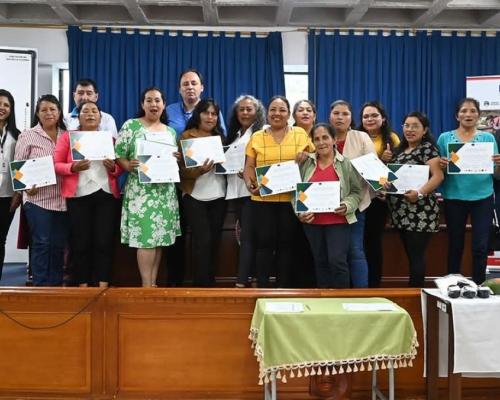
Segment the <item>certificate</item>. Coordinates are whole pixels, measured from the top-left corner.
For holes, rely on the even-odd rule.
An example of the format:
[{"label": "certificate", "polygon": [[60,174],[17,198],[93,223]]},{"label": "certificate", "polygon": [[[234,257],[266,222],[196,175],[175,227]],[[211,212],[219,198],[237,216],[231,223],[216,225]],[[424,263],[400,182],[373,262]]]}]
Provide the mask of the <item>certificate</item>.
[{"label": "certificate", "polygon": [[10,162],[10,171],[12,186],[14,191],[30,189],[35,185],[39,188],[40,187],[48,186],[56,184],[56,178],[53,159],[51,155],[44,157]]},{"label": "certificate", "polygon": [[139,160],[138,174],[139,182],[145,184],[175,182],[180,182],[177,160],[173,155],[138,155],[138,162]]},{"label": "certificate", "polygon": [[426,184],[429,178],[429,165],[396,164],[388,164],[387,167],[395,174],[397,179],[391,183],[390,187],[386,189],[388,193],[397,194],[404,194],[408,191],[413,190],[418,191],[422,186]]},{"label": "certificate", "polygon": [[212,160],[215,163],[221,163],[226,161],[221,139],[219,135],[199,138],[181,140],[181,147],[185,162],[186,168],[190,168],[203,165],[206,159]]},{"label": "certificate", "polygon": [[177,147],[177,145],[175,139],[169,132],[165,131],[162,131],[158,132],[147,132],[145,135],[145,139],[148,141],[157,142],[171,145]]},{"label": "certificate", "polygon": [[136,140],[136,149],[137,156],[148,155],[146,156],[157,155],[155,156],[163,155],[161,156],[171,155],[178,150],[177,146],[161,142],[158,142],[141,139]]},{"label": "certificate", "polygon": [[376,191],[382,188],[385,183],[394,181],[396,177],[394,173],[390,171],[388,167],[373,153],[370,153],[351,160],[352,165],[366,182]]},{"label": "certificate", "polygon": [[295,210],[297,212],[312,212],[317,213],[332,212],[340,206],[340,182],[336,181],[329,181],[327,182],[305,182],[297,183]]},{"label": "certificate", "polygon": [[256,170],[256,175],[259,186],[259,192],[261,196],[266,196],[293,191],[296,189],[297,183],[301,181],[299,169],[297,163],[294,161],[288,161],[280,163],[257,167]]},{"label": "certificate", "polygon": [[114,151],[113,139],[110,131],[73,131],[69,133],[70,139],[71,152],[73,161],[84,160],[102,160],[107,159],[114,160],[116,157]]},{"label": "certificate", "polygon": [[243,171],[245,160],[245,153],[246,143],[241,142],[236,144],[228,146],[224,146],[226,161],[220,164],[216,164],[215,173],[218,174],[234,174]]},{"label": "certificate", "polygon": [[447,169],[448,174],[494,174],[494,163],[492,159],[494,152],[494,142],[469,142],[467,143],[448,143],[448,149],[449,161]]}]

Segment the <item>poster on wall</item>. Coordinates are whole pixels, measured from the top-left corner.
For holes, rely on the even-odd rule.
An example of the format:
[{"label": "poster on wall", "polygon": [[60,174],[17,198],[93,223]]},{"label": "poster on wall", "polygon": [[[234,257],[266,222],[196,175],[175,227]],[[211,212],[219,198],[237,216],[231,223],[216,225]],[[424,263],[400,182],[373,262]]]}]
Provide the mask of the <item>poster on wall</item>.
[{"label": "poster on wall", "polygon": [[500,137],[500,75],[495,75],[493,76],[476,76],[466,77],[466,93],[467,97],[471,97],[476,99],[480,102],[481,113],[477,129],[490,132],[494,134],[499,141]]},{"label": "poster on wall", "polygon": [[0,46],[0,88],[8,90],[13,95],[15,102],[16,124],[21,131],[30,127],[31,123],[32,114],[34,110],[34,103],[36,98],[37,58],[37,53],[35,49],[13,48]]}]

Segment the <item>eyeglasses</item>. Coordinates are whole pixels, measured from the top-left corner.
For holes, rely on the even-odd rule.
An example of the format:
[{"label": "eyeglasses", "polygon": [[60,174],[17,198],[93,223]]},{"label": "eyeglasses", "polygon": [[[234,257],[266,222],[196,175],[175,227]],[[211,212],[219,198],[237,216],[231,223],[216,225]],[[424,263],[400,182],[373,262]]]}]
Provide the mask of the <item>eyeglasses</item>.
[{"label": "eyeglasses", "polygon": [[417,124],[410,124],[404,123],[406,124],[402,124],[402,128],[405,129],[412,130],[416,130],[422,127],[421,125]]},{"label": "eyeglasses", "polygon": [[362,119],[376,119],[380,117],[380,114],[378,113],[374,113],[370,114],[366,114],[362,115]]}]

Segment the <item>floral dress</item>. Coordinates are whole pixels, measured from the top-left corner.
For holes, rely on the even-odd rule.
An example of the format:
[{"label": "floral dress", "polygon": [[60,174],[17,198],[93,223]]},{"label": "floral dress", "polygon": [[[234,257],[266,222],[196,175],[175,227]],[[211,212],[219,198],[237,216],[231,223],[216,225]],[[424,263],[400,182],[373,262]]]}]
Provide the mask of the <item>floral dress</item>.
[{"label": "floral dress", "polygon": [[[181,235],[178,203],[174,183],[165,183],[143,184],[139,182],[137,173],[133,171],[128,176],[126,183],[122,209],[121,224],[121,242],[135,248],[153,248],[172,245],[175,241],[176,237]],[[115,150],[117,158],[136,159],[136,144],[138,139],[144,139],[148,131],[138,119],[130,119],[123,124],[115,146]],[[174,144],[176,136],[175,131],[168,126],[165,135],[171,135]]]},{"label": "floral dress", "polygon": [[[435,232],[439,230],[439,208],[435,194],[432,193],[414,203],[410,203],[401,195],[388,195],[388,202],[390,210],[392,225],[399,230],[417,232]],[[402,152],[394,156],[390,163],[403,164],[424,165],[430,160],[439,156],[438,150],[430,142],[424,142],[408,154]]]}]

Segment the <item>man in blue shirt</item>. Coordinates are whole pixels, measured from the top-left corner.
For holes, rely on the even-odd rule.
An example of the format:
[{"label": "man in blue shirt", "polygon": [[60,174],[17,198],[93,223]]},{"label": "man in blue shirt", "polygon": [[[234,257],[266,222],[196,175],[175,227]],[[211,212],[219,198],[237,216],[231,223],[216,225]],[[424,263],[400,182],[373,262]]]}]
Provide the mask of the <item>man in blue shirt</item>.
[{"label": "man in blue shirt", "polygon": [[[170,104],[166,109],[168,117],[168,125],[176,131],[178,140],[185,129],[187,122],[191,117],[194,109],[200,100],[204,88],[203,83],[203,78],[200,72],[194,69],[189,69],[182,72],[179,77],[179,91],[182,101]],[[226,128],[222,114],[220,111],[219,117],[224,136],[226,133]]]}]

